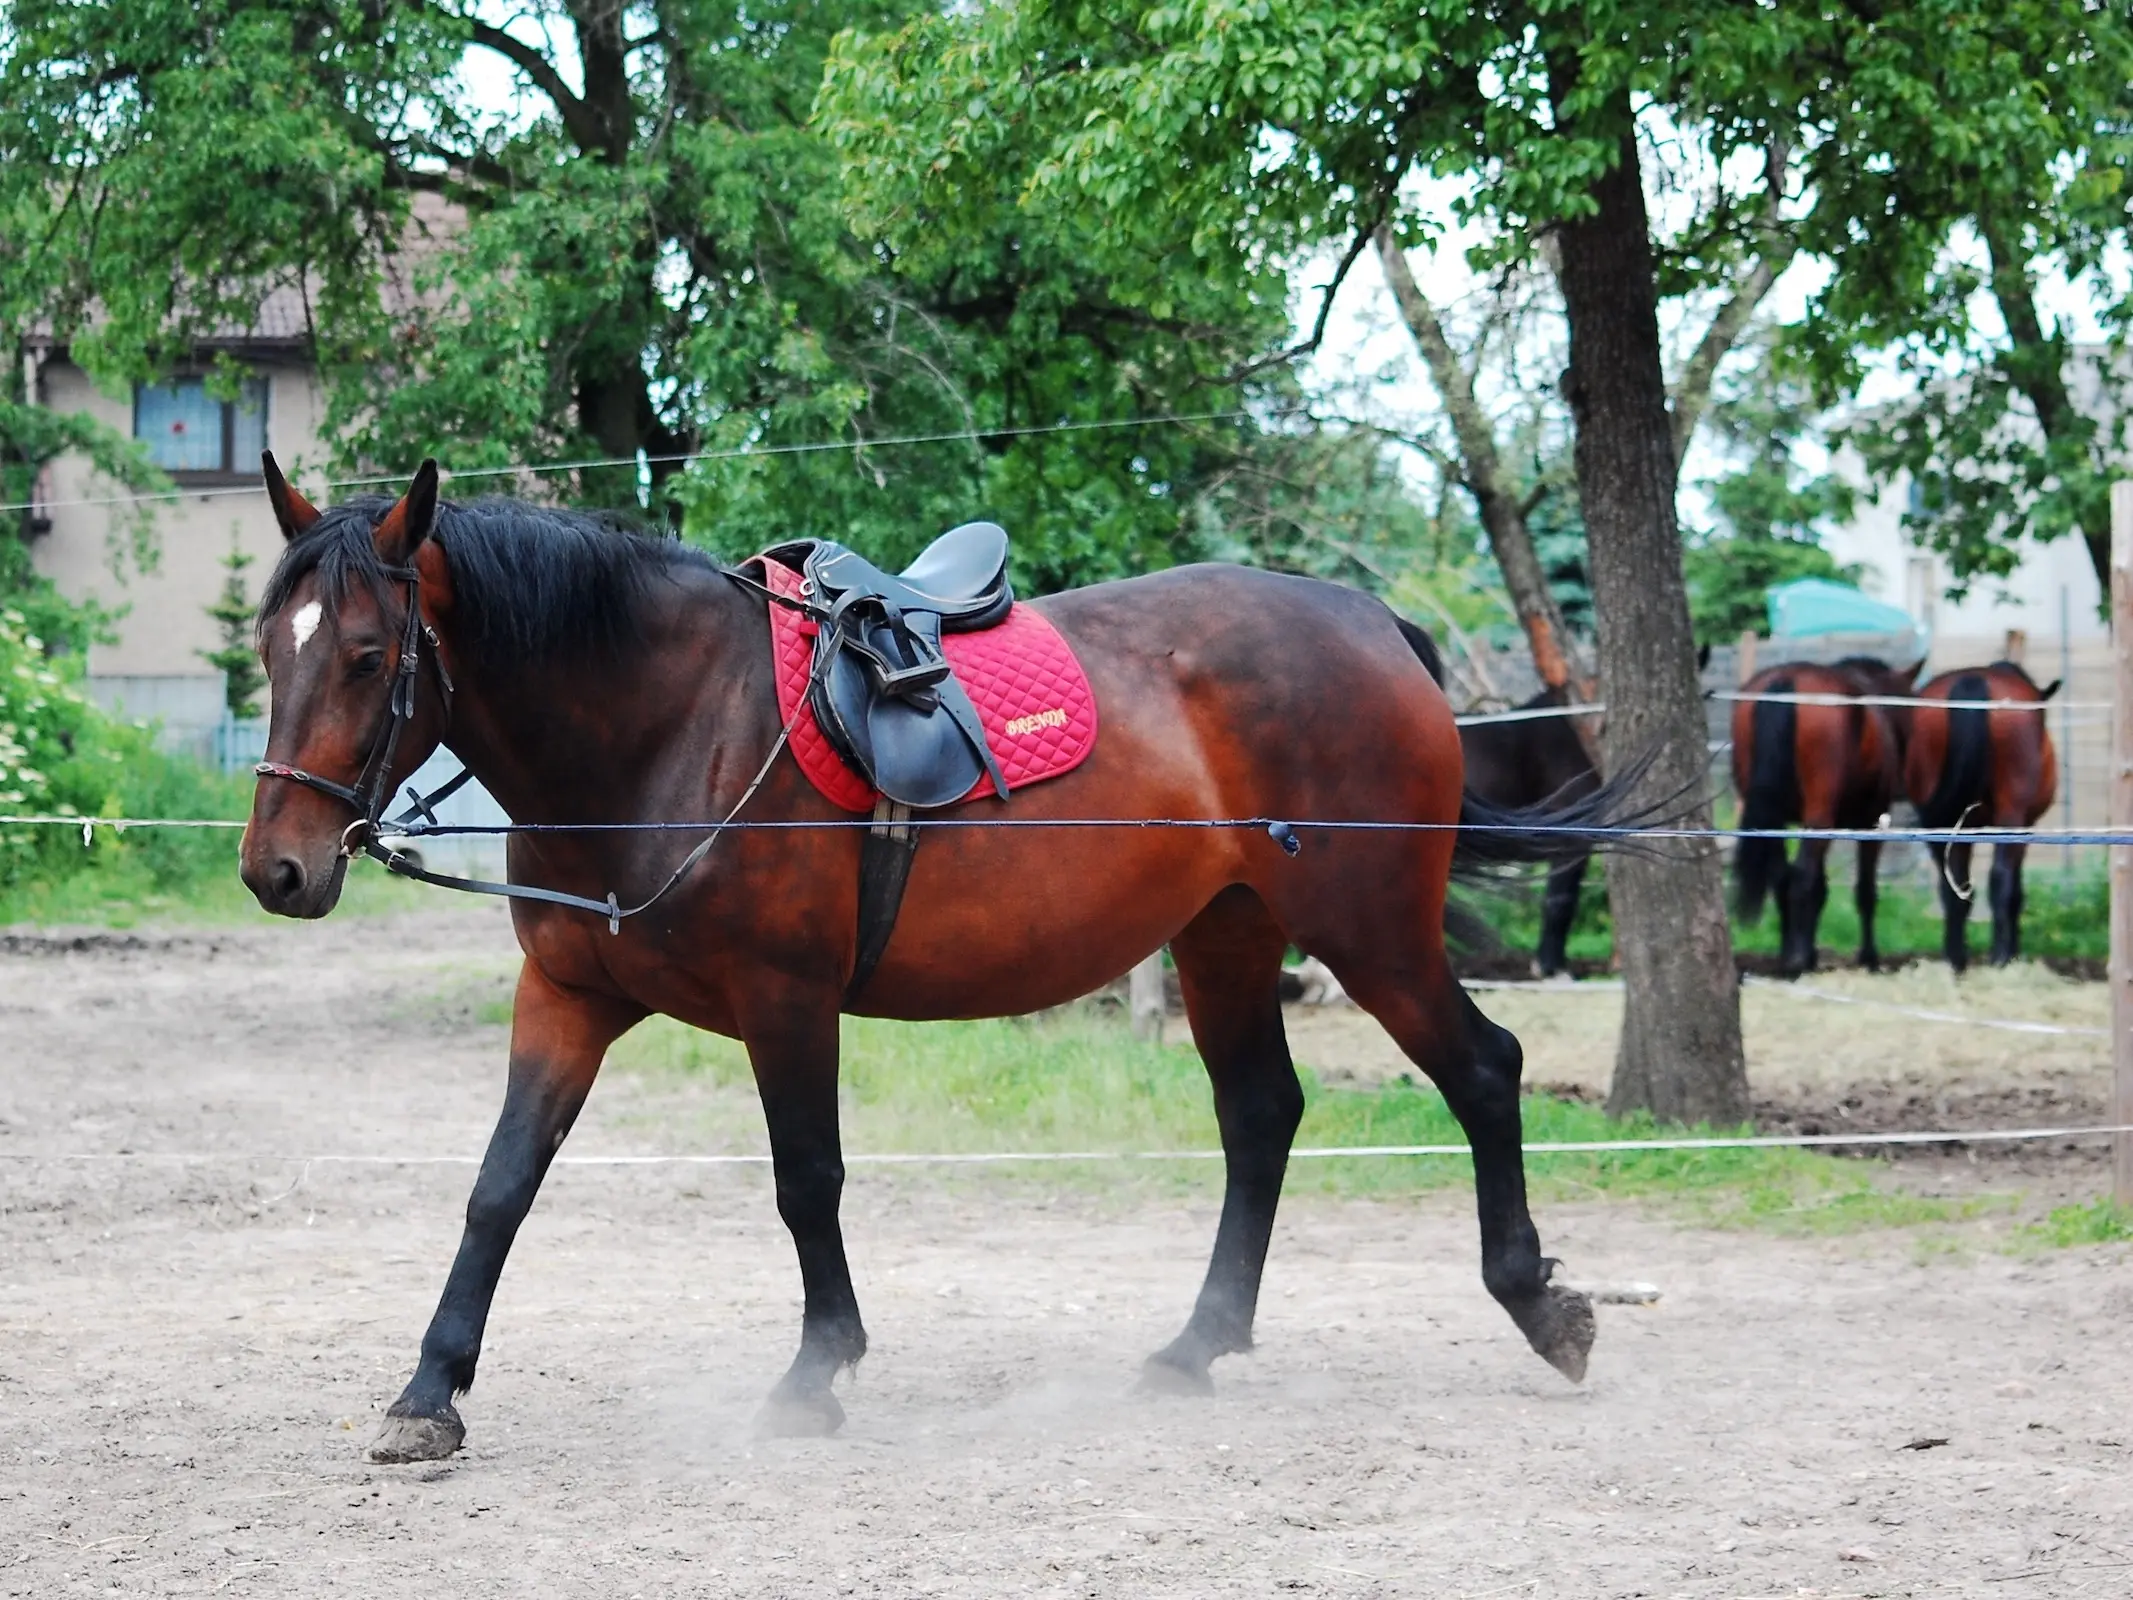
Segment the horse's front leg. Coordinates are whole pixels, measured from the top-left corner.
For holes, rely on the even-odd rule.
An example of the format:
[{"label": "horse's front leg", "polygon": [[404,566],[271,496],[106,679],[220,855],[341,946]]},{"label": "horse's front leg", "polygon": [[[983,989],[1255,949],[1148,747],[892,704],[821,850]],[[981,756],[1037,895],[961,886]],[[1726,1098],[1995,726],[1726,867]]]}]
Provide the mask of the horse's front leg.
[{"label": "horse's front leg", "polygon": [[860,1361],[868,1345],[846,1259],[838,1214],[844,1175],[838,1122],[839,996],[833,989],[821,993],[767,984],[746,996],[741,1027],[762,1100],[772,1155],[778,1208],[797,1249],[804,1294],[801,1344],[790,1368],[773,1390],[757,1425],[763,1433],[791,1436],[826,1436],[841,1426],[845,1415],[831,1388],[836,1374]]},{"label": "horse's front leg", "polygon": [[465,1430],[452,1400],[472,1386],[488,1312],[511,1244],[559,1147],[583,1105],[609,1044],[644,1015],[642,1010],[611,998],[558,988],[528,960],[522,970],[515,1001],[508,1081],[504,1104],[470,1197],[462,1242],[422,1343],[418,1367],[370,1450],[371,1460],[390,1463],[443,1458],[460,1446]]}]

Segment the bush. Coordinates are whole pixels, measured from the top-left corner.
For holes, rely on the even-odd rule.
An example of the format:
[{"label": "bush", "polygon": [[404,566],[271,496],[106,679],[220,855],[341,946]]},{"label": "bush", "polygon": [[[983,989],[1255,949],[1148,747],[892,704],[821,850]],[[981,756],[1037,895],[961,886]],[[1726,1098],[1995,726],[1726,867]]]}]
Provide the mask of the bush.
[{"label": "bush", "polygon": [[[78,654],[53,658],[21,609],[0,608],[0,816],[228,818],[243,815],[245,786],[157,750],[148,729],[115,721],[87,699],[78,688]],[[233,850],[226,831],[201,829],[97,830],[89,848],[72,827],[0,825],[0,892],[10,900],[92,873],[122,892],[168,892],[229,868]]]}]

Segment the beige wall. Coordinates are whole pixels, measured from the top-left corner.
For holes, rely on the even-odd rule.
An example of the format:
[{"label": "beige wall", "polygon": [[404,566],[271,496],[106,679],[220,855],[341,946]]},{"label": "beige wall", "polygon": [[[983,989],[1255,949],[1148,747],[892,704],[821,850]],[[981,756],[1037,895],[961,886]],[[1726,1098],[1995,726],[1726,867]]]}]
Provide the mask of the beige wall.
[{"label": "beige wall", "polygon": [[[255,598],[283,543],[262,489],[232,484],[196,487],[154,507],[154,528],[161,555],[152,572],[114,572],[114,507],[76,504],[122,492],[77,456],[54,461],[48,476],[51,530],[34,544],[35,565],[69,595],[127,608],[114,643],[94,647],[89,666],[95,678],[217,677],[198,654],[221,643],[206,609],[219,595],[232,536],[256,559],[245,575],[249,593]],[[268,444],[290,475],[325,458],[318,438],[324,396],[312,370],[294,365],[260,366],[267,383]],[[79,368],[57,360],[42,369],[41,399],[55,410],[86,411],[128,433],[132,425],[132,396],[101,394]]]}]

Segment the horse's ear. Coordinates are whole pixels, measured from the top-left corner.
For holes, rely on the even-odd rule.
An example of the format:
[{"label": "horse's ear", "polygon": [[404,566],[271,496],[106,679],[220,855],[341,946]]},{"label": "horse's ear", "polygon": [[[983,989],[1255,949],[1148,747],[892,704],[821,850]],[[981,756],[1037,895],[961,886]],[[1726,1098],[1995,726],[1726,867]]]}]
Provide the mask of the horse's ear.
[{"label": "horse's ear", "polygon": [[271,451],[262,451],[262,468],[266,487],[275,516],[286,540],[293,541],[317,522],[321,513],[285,480]]},{"label": "horse's ear", "polygon": [[2040,690],[2039,695],[2040,701],[2049,701],[2059,690],[2063,684],[2064,679],[2054,679],[2051,683]]},{"label": "horse's ear", "polygon": [[1907,670],[1899,671],[1897,675],[1900,682],[1910,687],[1916,687],[1924,673],[1928,657],[1921,656],[1918,661]]},{"label": "horse's ear", "polygon": [[1697,664],[1699,672],[1707,671],[1712,651],[1711,643],[1706,642],[1699,647],[1697,654]]},{"label": "horse's ear", "polygon": [[425,459],[417,470],[409,489],[387,512],[373,531],[374,546],[381,561],[391,566],[406,566],[432,530],[438,499],[438,469],[434,459]]}]

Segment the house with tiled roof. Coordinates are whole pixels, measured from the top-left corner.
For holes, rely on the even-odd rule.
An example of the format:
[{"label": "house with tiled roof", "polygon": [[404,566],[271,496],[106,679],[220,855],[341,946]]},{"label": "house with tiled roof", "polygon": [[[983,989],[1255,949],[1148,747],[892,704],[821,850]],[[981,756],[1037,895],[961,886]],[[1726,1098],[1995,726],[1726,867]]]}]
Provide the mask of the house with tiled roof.
[{"label": "house with tiled roof", "polygon": [[[317,370],[309,305],[303,288],[291,284],[266,293],[247,325],[221,331],[196,346],[193,362],[158,381],[115,392],[98,386],[58,339],[33,339],[26,354],[28,389],[36,404],[88,414],[137,440],[174,484],[174,494],[153,504],[155,560],[146,571],[113,556],[128,544],[124,517],[135,508],[81,456],[61,456],[39,474],[28,529],[34,566],[74,599],[92,599],[122,612],[112,640],[93,646],[88,666],[89,690],[103,705],[162,724],[167,743],[209,756],[224,709],[223,675],[202,658],[222,643],[207,610],[221,591],[232,546],[255,558],[246,576],[255,596],[283,543],[263,493],[260,454],[270,447],[286,470],[320,480],[330,450],[322,434],[327,399]],[[457,223],[457,213],[434,196],[418,196],[407,248],[393,259],[383,289],[388,305],[414,303],[413,269]],[[212,392],[205,375],[223,357],[234,359],[247,374],[234,398]]]}]

